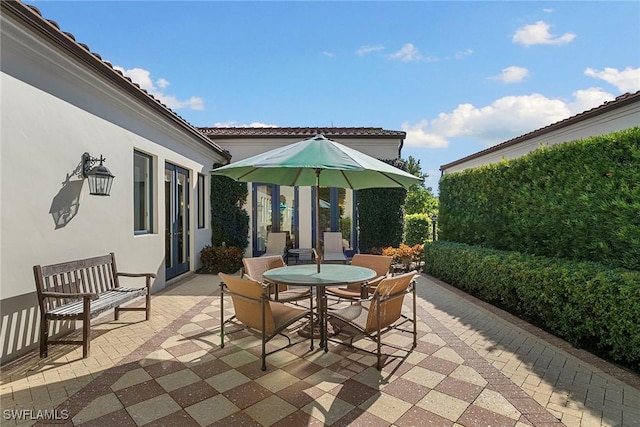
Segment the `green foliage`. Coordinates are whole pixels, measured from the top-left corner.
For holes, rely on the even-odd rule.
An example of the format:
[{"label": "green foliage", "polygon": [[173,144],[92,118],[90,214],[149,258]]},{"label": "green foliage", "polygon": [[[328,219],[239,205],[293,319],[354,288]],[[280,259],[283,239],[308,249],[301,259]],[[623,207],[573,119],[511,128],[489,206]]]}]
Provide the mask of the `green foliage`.
[{"label": "green foliage", "polygon": [[407,214],[405,217],[405,230],[404,241],[407,245],[412,246],[419,244],[422,244],[427,241],[431,240],[432,236],[431,220],[427,214]]},{"label": "green foliage", "polygon": [[219,246],[207,246],[202,249],[200,256],[202,266],[197,272],[216,274],[221,273],[233,274],[240,270],[242,267],[243,250],[237,247]]},{"label": "green foliage", "polygon": [[407,214],[425,214],[430,215],[438,212],[438,199],[433,194],[430,188],[426,188],[418,186],[412,186],[408,191],[405,206],[405,210]]},{"label": "green foliage", "polygon": [[[249,214],[241,207],[246,201],[248,194],[247,183],[238,182],[228,177],[211,175],[211,211],[212,217],[211,221],[212,235],[211,241],[213,246],[222,246],[222,245],[239,247],[243,251],[248,247]],[[218,164],[214,164],[214,169],[223,165]]]},{"label": "green foliage", "polygon": [[544,256],[602,263],[609,266],[640,270],[640,131],[640,127],[610,134],[543,148],[516,159],[444,176],[440,182],[439,228],[441,239]]},{"label": "green foliage", "polygon": [[350,217],[342,217],[339,219],[340,225],[340,230],[342,234],[343,238],[349,242],[351,241],[351,230],[352,222]]},{"label": "green foliage", "polygon": [[[407,191],[402,188],[373,188],[371,189],[358,190],[357,200],[359,217],[359,248],[361,252],[368,253],[371,248],[380,247],[399,246],[403,239],[404,221],[404,207]],[[404,171],[405,166],[402,160],[393,159],[383,161]]]},{"label": "green foliage", "polygon": [[406,171],[422,179],[424,181],[420,184],[413,184],[408,190],[405,205],[405,212],[408,214],[432,214],[437,213],[438,207],[438,199],[434,196],[431,188],[425,186],[424,180],[428,177],[428,174],[422,172],[420,162],[410,155],[406,163]]},{"label": "green foliage", "polygon": [[490,302],[539,325],[577,346],[584,346],[606,352],[615,360],[640,368],[640,324],[637,317],[640,312],[640,272],[618,268],[611,268],[592,262],[578,262],[485,248],[458,243],[439,241],[425,244],[425,271],[486,301]]}]

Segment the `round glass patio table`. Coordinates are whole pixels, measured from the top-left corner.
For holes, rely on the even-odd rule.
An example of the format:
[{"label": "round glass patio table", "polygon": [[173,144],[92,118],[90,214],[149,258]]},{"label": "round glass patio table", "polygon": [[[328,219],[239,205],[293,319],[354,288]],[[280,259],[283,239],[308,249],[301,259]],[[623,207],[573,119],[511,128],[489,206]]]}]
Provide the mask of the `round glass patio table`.
[{"label": "round glass patio table", "polygon": [[[267,271],[263,275],[264,279],[275,284],[283,284],[289,286],[302,286],[315,288],[316,292],[318,311],[320,326],[320,346],[327,350],[327,304],[325,290],[325,286],[336,286],[367,282],[376,277],[376,272],[368,268],[357,266],[337,264],[322,264],[318,273],[316,264],[307,264],[275,268]],[[311,339],[311,347],[313,350],[313,333],[310,333]],[[313,322],[310,330],[313,331]]]}]

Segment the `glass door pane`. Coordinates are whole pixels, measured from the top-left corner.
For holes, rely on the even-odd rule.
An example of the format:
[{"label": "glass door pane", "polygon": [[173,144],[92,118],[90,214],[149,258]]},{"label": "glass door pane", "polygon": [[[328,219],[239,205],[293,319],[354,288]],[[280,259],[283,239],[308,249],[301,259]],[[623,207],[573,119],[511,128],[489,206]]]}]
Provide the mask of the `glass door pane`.
[{"label": "glass door pane", "polygon": [[254,221],[254,255],[259,255],[265,252],[266,248],[267,235],[272,229],[272,185],[254,184],[253,188],[255,208]]},{"label": "glass door pane", "polygon": [[174,238],[173,223],[173,187],[174,189],[173,180],[173,171],[170,169],[166,169],[164,182],[165,188],[165,265],[167,270],[170,270],[173,266],[173,242]]},{"label": "glass door pane", "polygon": [[293,187],[279,186],[279,231],[287,233],[287,248],[297,247],[295,227],[296,227],[296,217],[295,213],[296,209],[295,188]]},{"label": "glass door pane", "polygon": [[166,275],[168,279],[176,276],[189,270],[189,224],[188,220],[189,216],[188,212],[189,204],[189,186],[188,171],[175,165],[167,164],[165,168],[165,228],[166,232],[165,249],[165,253]]}]

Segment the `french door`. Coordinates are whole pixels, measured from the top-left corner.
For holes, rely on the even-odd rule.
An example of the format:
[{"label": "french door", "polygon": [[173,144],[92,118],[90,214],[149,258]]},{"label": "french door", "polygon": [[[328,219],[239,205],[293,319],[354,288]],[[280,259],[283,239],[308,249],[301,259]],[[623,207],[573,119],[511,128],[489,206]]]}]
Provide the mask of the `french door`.
[{"label": "french door", "polygon": [[165,251],[166,279],[170,279],[189,270],[189,187],[189,176],[188,171],[175,165],[167,163],[165,167]]}]

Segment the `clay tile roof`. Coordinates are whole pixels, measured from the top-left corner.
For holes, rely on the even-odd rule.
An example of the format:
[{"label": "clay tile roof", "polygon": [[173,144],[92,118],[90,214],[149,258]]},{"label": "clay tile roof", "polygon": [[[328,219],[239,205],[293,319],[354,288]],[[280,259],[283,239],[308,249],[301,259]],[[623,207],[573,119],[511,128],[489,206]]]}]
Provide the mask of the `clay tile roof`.
[{"label": "clay tile roof", "polygon": [[462,158],[450,163],[440,166],[441,171],[451,167],[502,149],[553,131],[585,120],[631,103],[640,102],[640,91],[633,93],[626,93],[619,96],[612,100],[578,114],[541,128],[517,137]]},{"label": "clay tile roof", "polygon": [[9,1],[1,0],[2,12],[8,11],[22,22],[41,34],[94,70],[100,73],[117,85],[121,87],[135,97],[165,116],[200,140],[204,144],[230,159],[230,153],[204,135],[197,129],[183,118],[163,104],[151,94],[140,88],[138,84],[133,82],[120,71],[113,68],[112,64],[102,59],[100,55],[91,51],[86,44],[78,42],[73,34],[61,30],[59,24],[52,20],[44,19],[40,11],[37,7],[25,4],[21,1]]},{"label": "clay tile roof", "polygon": [[209,137],[230,138],[260,137],[269,138],[282,138],[286,137],[305,138],[312,137],[318,134],[322,134],[326,137],[331,138],[387,138],[391,137],[405,139],[406,133],[402,131],[384,130],[386,129],[375,127],[208,127],[202,128],[198,129]]}]

